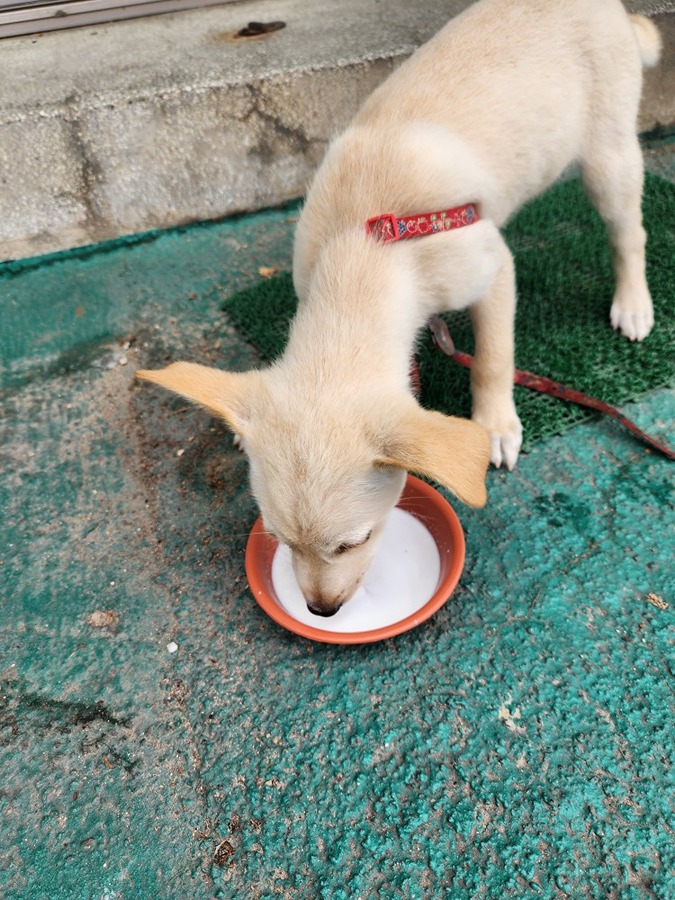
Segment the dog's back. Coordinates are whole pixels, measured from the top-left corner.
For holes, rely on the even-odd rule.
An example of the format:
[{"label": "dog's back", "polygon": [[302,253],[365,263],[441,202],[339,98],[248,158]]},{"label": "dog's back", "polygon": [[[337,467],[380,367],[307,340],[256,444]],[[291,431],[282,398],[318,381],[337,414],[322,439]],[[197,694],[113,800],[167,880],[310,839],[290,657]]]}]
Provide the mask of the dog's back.
[{"label": "dog's back", "polygon": [[[646,18],[628,16],[619,0],[481,0],[449,23],[408,60],[370,96],[347,131],[330,150],[310,192],[299,232],[296,279],[299,289],[324,237],[338,229],[357,225],[370,216],[395,209],[401,216],[437,206],[478,202],[486,216],[501,226],[520,206],[555,180],[571,163],[581,158],[606,118],[607,107],[613,111],[605,127],[635,131],[641,83],[641,66],[657,62],[660,44],[657,30]],[[617,110],[625,111],[618,122]]]}]

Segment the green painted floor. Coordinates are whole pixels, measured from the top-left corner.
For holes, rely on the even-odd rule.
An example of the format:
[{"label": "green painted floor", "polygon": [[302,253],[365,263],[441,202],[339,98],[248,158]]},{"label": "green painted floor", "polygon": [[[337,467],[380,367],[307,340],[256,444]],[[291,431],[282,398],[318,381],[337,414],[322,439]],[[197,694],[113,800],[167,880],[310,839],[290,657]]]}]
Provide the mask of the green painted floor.
[{"label": "green painted floor", "polygon": [[[247,533],[256,514],[247,486],[247,466],[223,427],[196,408],[132,382],[133,369],[181,357],[223,366],[245,367],[256,360],[219,311],[223,297],[258,280],[258,267],[289,267],[294,209],[288,209],[5,266],[0,273],[0,345],[3,381],[0,486],[0,896],[5,899],[232,898],[672,898],[675,894],[675,735],[673,725],[675,606],[673,466],[638,445],[611,422],[595,421],[534,447],[513,473],[489,473],[490,504],[483,510],[458,509],[467,534],[467,564],[459,589],[435,617],[411,633],[380,644],[347,648],[313,644],[286,633],[263,615],[247,592],[242,562]],[[629,408],[640,426],[675,442],[675,390],[662,390]],[[673,174],[673,144],[647,151],[651,167]]]}]

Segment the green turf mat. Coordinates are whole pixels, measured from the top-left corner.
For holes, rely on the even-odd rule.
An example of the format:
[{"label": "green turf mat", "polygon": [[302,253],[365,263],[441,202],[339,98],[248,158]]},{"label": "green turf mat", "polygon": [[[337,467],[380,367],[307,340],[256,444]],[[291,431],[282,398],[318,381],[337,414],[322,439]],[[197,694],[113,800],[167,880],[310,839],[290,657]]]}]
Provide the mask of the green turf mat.
[{"label": "green turf mat", "polygon": [[[527,205],[504,230],[506,238],[515,255],[518,287],[518,308],[516,324],[516,366],[568,384],[612,404],[620,404],[675,382],[675,185],[649,173],[646,177],[643,209],[648,238],[647,257],[648,279],[654,303],[656,324],[651,335],[639,345],[612,331],[608,319],[614,283],[606,229],[586,197],[578,179],[558,184],[543,196]],[[229,298],[223,306],[235,325],[267,360],[275,358],[283,351],[296,301],[290,275],[284,273]],[[424,405],[457,415],[470,414],[469,373],[435,349],[429,336],[422,335],[418,352]],[[524,448],[550,435],[563,432],[576,423],[596,415],[571,404],[516,386],[516,401],[524,429]],[[472,354],[473,340],[468,312],[447,315],[455,346]]]}]

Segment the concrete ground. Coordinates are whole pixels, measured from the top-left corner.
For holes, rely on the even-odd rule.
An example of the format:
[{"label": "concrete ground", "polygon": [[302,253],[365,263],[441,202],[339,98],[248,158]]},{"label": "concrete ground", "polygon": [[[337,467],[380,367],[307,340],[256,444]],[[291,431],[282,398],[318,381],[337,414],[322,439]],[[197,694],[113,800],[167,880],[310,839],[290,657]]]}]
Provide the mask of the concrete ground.
[{"label": "concrete ground", "polygon": [[[219,307],[225,295],[257,281],[259,267],[290,267],[293,207],[3,265],[0,334],[4,381],[0,479],[0,895],[7,900],[135,900],[139,898],[528,898],[672,898],[675,894],[673,656],[675,594],[672,465],[649,452],[609,421],[595,421],[534,447],[513,473],[489,472],[489,505],[481,511],[457,507],[467,538],[467,564],[457,592],[430,621],[397,639],[357,648],[314,644],[286,633],[263,614],[247,590],[243,566],[245,540],[256,513],[247,485],[247,464],[222,425],[177,399],[133,382],[133,369],[181,357],[238,369],[256,363],[255,352],[230,328]],[[675,442],[675,389],[652,394],[628,410],[642,427]],[[672,142],[647,149],[649,166],[675,176]]]}]

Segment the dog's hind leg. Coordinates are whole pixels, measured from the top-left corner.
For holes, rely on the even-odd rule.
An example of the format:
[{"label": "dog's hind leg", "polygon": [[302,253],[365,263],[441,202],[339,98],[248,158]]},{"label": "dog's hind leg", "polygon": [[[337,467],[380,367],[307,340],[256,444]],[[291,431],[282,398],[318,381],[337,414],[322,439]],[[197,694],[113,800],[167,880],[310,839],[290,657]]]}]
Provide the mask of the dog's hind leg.
[{"label": "dog's hind leg", "polygon": [[581,162],[582,177],[588,194],[606,224],[613,253],[616,285],[610,315],[612,327],[631,340],[641,340],[649,334],[654,322],[652,302],[646,279],[645,266],[645,251],[646,235],[642,223],[641,203],[643,182],[643,160],[637,136],[632,132],[628,134],[613,134],[612,139],[595,143]]},{"label": "dog's hind leg", "polygon": [[514,325],[516,300],[514,263],[510,252],[503,239],[499,237],[500,266],[489,291],[470,308],[475,338],[475,355],[471,373],[473,408],[472,419],[489,431],[491,442],[491,461],[497,468],[504,464],[511,470],[516,464],[522,440],[522,429],[513,398],[514,347]]}]

